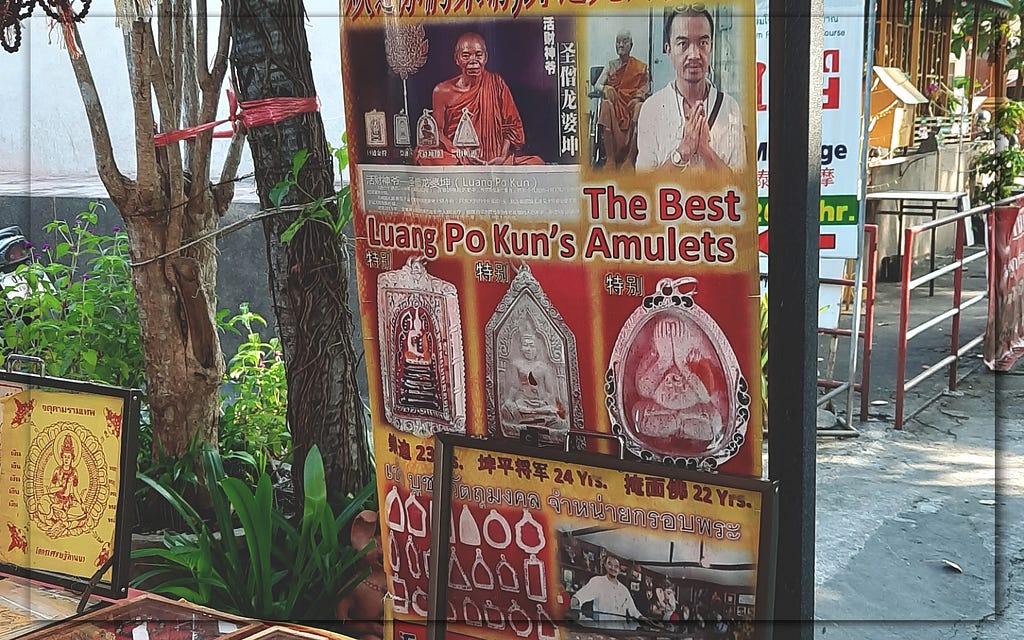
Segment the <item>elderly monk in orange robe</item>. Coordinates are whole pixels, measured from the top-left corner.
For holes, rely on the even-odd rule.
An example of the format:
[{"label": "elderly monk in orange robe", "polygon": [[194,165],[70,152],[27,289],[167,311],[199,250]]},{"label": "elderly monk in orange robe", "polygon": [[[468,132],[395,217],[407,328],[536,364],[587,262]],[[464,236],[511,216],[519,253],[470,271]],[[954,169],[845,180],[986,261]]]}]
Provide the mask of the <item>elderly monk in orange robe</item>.
[{"label": "elderly monk in orange robe", "polygon": [[470,32],[462,35],[455,45],[454,59],[460,70],[459,75],[437,85],[432,93],[433,116],[437,121],[440,133],[437,149],[418,147],[416,153],[416,163],[422,165],[534,165],[545,164],[538,156],[516,155],[526,140],[520,115],[508,86],[500,76],[485,69],[488,58],[486,43],[480,35]]},{"label": "elderly monk in orange robe", "polygon": [[633,167],[637,154],[637,123],[640,109],[650,90],[649,66],[630,55],[633,44],[630,31],[620,31],[616,37],[616,52],[618,57],[608,62],[596,83],[591,97],[602,98],[598,114],[598,124],[603,130],[602,138],[606,157],[606,166],[610,168]]}]

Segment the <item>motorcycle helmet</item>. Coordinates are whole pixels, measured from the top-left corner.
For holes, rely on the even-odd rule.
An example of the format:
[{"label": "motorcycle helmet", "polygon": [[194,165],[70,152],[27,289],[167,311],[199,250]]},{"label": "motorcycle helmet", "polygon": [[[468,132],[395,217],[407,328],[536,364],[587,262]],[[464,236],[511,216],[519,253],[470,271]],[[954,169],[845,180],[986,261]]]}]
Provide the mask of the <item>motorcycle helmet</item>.
[{"label": "motorcycle helmet", "polygon": [[28,241],[16,225],[0,229],[0,272],[8,273],[13,272],[18,265],[29,261],[31,253]]}]

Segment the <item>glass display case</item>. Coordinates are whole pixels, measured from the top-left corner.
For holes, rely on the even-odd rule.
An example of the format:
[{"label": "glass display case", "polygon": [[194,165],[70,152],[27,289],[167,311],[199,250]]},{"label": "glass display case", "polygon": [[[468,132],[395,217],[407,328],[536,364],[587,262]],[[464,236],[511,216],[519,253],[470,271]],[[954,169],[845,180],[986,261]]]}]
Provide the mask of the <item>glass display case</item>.
[{"label": "glass display case", "polygon": [[101,609],[26,636],[22,640],[237,640],[248,638],[264,627],[259,622],[223,613],[181,601],[174,601],[150,594],[144,594]]}]

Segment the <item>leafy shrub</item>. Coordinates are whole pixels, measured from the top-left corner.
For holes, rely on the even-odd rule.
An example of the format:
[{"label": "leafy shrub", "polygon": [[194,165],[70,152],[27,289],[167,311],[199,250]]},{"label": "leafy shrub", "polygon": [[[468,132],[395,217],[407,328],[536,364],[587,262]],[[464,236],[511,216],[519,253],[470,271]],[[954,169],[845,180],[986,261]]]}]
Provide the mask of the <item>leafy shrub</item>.
[{"label": "leafy shrub", "polygon": [[49,375],[95,381],[118,386],[140,388],[144,382],[144,367],[137,307],[133,288],[127,234],[115,227],[109,235],[96,233],[98,202],[92,204],[72,222],[54,221],[46,226],[47,233],[55,235],[55,241],[34,248],[35,261],[18,266],[16,274],[24,284],[26,297],[13,296],[15,287],[6,287],[0,294],[0,319],[4,322],[0,340],[0,354],[16,353],[43,358]]},{"label": "leafy shrub", "polygon": [[[190,534],[165,533],[162,548],[133,551],[133,559],[151,561],[158,566],[135,579],[135,585],[147,584],[152,591],[236,614],[272,620],[332,619],[336,602],[365,578],[368,572],[357,573],[359,561],[370,549],[355,550],[341,541],[351,522],[375,489],[371,483],[335,514],[328,502],[322,458],[317,447],[311,448],[304,465],[305,501],[301,517],[294,523],[273,506],[273,485],[267,472],[260,472],[253,493],[242,480],[225,475],[221,457],[214,448],[204,444],[201,454],[205,481],[212,502],[213,518],[207,522],[181,495],[142,474],[140,478],[168,501],[187,523]],[[242,535],[236,535],[236,527],[241,527]]]},{"label": "leafy shrub", "polygon": [[245,452],[253,458],[258,472],[266,469],[270,460],[289,461],[291,453],[291,438],[286,419],[287,405],[287,390],[285,368],[281,346],[277,337],[265,342],[253,326],[257,324],[268,325],[263,318],[249,310],[248,304],[242,303],[238,314],[222,322],[223,327],[237,332],[239,326],[244,327],[246,338],[228,363],[227,382],[230,393],[224,396],[219,440],[222,451]]},{"label": "leafy shrub", "polygon": [[981,155],[976,161],[975,167],[978,177],[985,180],[976,190],[976,197],[979,203],[990,203],[1009,197],[1015,191],[1015,180],[1024,174],[1024,149],[1020,148],[1018,133],[1024,125],[1024,102],[1011,101],[997,107],[994,128],[997,136],[1003,136],[1009,143],[1009,147],[1001,151],[994,151]]},{"label": "leafy shrub", "polygon": [[[281,241],[285,244],[290,243],[299,230],[308,222],[323,224],[335,235],[340,235],[347,224],[352,220],[353,212],[350,185],[346,184],[335,194],[335,204],[328,204],[325,198],[314,198],[299,185],[298,176],[308,159],[308,150],[302,149],[297,152],[292,159],[292,167],[284,179],[276,184],[268,195],[275,207],[280,208],[284,199],[293,188],[300,191],[303,197],[311,202],[297,215],[295,221],[281,233]],[[344,172],[349,163],[347,133],[343,133],[341,146],[337,148],[329,147],[336,161],[339,174]]]},{"label": "leafy shrub", "polygon": [[976,192],[976,197],[979,203],[991,203],[1009,197],[1014,192],[1014,179],[1024,174],[1024,150],[1017,148],[1011,148],[1000,152],[987,153],[979,157],[976,163],[976,170],[979,176],[989,176],[989,181],[978,188]]}]

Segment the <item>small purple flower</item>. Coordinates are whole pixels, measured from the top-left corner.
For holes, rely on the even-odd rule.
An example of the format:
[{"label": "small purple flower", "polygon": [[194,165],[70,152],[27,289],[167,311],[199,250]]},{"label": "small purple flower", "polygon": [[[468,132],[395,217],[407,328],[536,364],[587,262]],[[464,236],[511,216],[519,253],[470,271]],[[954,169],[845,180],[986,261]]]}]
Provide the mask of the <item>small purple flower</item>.
[{"label": "small purple flower", "polygon": [[24,244],[24,248],[27,249],[31,249],[34,245],[30,241],[26,241]]},{"label": "small purple flower", "polygon": [[114,234],[121,232],[121,228],[117,226],[114,226],[112,230]]},{"label": "small purple flower", "polygon": [[87,273],[86,275],[83,275],[82,278],[83,282],[87,281],[91,278],[90,277]]},{"label": "small purple flower", "polygon": [[39,260],[41,259],[41,254],[37,252],[34,252],[33,254],[34,260],[38,261]]},{"label": "small purple flower", "polygon": [[48,243],[44,243],[41,248],[44,252],[48,251],[51,249],[51,245]]}]

